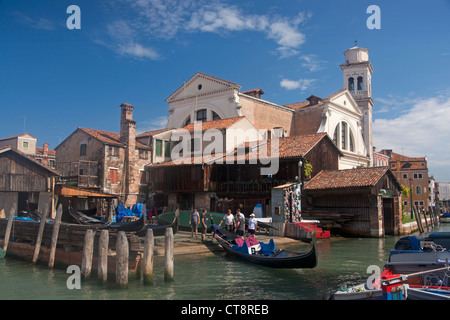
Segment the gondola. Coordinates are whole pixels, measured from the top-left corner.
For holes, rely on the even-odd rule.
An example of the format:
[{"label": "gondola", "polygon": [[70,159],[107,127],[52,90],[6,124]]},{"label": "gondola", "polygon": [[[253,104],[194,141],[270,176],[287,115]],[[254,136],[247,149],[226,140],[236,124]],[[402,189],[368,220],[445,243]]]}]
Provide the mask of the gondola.
[{"label": "gondola", "polygon": [[146,235],[147,230],[149,229],[153,230],[153,236],[164,236],[165,234],[165,230],[170,226],[173,230],[173,234],[174,234],[178,231],[179,221],[179,214],[177,213],[176,212],[173,220],[171,224],[158,225],[146,224],[144,228],[136,233],[139,237],[145,237]]},{"label": "gondola", "polygon": [[71,207],[68,208],[68,209],[71,216],[80,224],[88,225],[91,224],[100,225],[104,224],[103,222],[95,218],[87,216],[87,215],[81,212],[76,210]]},{"label": "gondola", "polygon": [[212,223],[211,229],[212,227],[213,236],[227,253],[245,261],[273,268],[312,268],[316,267],[318,259],[315,236],[313,234],[312,245],[312,249],[307,252],[294,252],[281,249],[276,250],[272,238],[268,245],[260,242],[253,246],[249,246],[248,242],[244,242],[242,246],[238,246],[237,242],[242,242],[242,239],[218,226]]},{"label": "gondola", "polygon": [[105,225],[110,229],[113,229],[117,231],[134,232],[138,232],[144,229],[145,225],[145,218],[143,214],[140,218],[134,221],[128,222],[110,223]]}]

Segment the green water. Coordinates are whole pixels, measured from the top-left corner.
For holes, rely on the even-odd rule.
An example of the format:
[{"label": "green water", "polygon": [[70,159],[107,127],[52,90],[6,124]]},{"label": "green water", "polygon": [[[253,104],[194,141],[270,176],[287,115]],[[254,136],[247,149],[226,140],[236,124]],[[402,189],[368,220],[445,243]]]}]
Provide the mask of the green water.
[{"label": "green water", "polygon": [[[366,271],[369,265],[377,265],[382,268],[388,257],[390,251],[399,237],[388,237],[380,239],[347,239],[319,240],[319,265],[313,269],[271,269],[237,261],[220,253],[212,255],[175,257],[175,280],[168,283],[164,281],[164,257],[156,257],[154,264],[154,285],[146,286],[132,277],[126,289],[117,288],[113,280],[104,285],[93,279],[81,282],[81,289],[68,289],[66,283],[70,275],[62,269],[49,270],[45,265],[32,266],[29,262],[8,258],[0,260],[0,299],[46,299],[69,300],[106,299],[213,300],[260,300],[264,299],[277,300],[321,300],[327,292],[334,290],[344,284],[350,285],[365,282],[369,275]],[[434,231],[450,231],[450,224],[444,225]],[[289,249],[305,250],[305,245],[292,245]]]}]

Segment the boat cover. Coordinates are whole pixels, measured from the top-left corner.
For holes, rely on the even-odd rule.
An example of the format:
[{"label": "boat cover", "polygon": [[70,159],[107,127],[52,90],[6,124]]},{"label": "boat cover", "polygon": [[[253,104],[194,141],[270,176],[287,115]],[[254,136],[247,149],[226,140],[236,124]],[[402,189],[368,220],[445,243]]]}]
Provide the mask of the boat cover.
[{"label": "boat cover", "polygon": [[239,252],[247,254],[248,254],[252,251],[248,249],[256,246],[260,249],[260,253],[266,255],[270,255],[274,250],[275,252],[275,245],[273,239],[270,239],[269,243],[267,245],[263,242],[259,242],[255,239],[252,236],[244,240],[239,238],[234,241],[238,244],[234,245],[233,245],[232,249]]},{"label": "boat cover", "polygon": [[421,250],[420,244],[420,240],[417,237],[413,236],[406,236],[401,238],[400,238],[395,245],[395,250]]},{"label": "boat cover", "polygon": [[133,206],[131,210],[127,208],[122,204],[120,204],[116,207],[115,212],[116,210],[116,218],[119,223],[123,217],[126,216],[135,216],[139,218],[142,216],[142,208],[143,204],[139,203],[134,205]]}]

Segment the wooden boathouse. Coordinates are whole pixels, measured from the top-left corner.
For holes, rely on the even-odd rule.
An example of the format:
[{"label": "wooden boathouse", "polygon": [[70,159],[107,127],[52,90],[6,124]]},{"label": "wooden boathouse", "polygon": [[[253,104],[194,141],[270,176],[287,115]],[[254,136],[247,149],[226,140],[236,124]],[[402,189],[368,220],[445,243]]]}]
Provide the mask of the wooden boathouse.
[{"label": "wooden boathouse", "polygon": [[[9,213],[13,205],[17,204],[17,212],[32,210],[42,212],[44,207],[48,205],[48,208],[54,208],[55,185],[55,181],[59,174],[56,170],[42,164],[22,152],[11,146],[0,147],[0,208],[5,209],[5,212]],[[50,212],[51,213],[54,218],[54,212]]]},{"label": "wooden boathouse", "polygon": [[304,199],[302,217],[308,219],[319,219],[324,227],[332,228],[343,234],[358,236],[381,237],[385,235],[395,235],[401,233],[402,223],[402,213],[400,197],[402,188],[397,180],[388,167],[373,167],[369,168],[363,168],[340,170],[323,170],[304,185],[303,193]]}]

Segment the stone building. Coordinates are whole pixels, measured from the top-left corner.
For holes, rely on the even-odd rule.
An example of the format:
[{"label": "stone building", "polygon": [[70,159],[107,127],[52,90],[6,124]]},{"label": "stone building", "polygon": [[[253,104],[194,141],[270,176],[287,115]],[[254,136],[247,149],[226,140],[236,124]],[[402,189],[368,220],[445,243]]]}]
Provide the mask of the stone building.
[{"label": "stone building", "polygon": [[[137,139],[136,132],[136,123],[133,119],[133,106],[124,102],[121,106],[120,132],[110,132],[96,129],[78,128],[59,145],[55,148],[56,152],[57,168],[62,173],[62,180],[65,185],[70,185],[80,189],[89,190],[115,196],[128,207],[147,198],[147,181],[144,166],[151,162],[151,134]],[[148,145],[143,142],[150,141]]]}]

